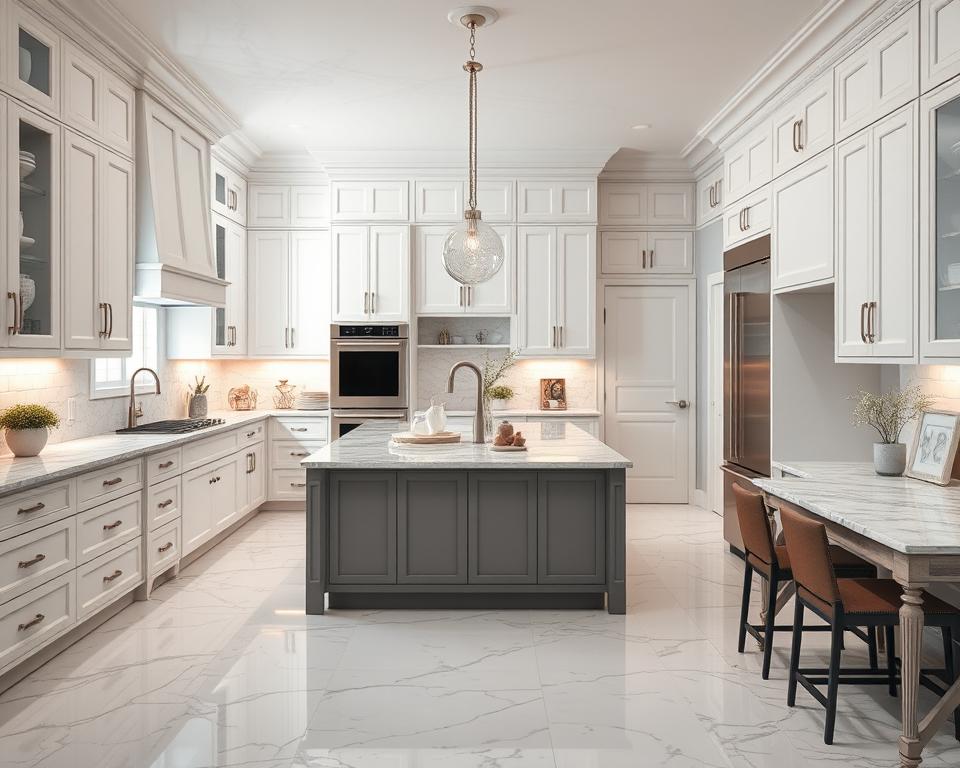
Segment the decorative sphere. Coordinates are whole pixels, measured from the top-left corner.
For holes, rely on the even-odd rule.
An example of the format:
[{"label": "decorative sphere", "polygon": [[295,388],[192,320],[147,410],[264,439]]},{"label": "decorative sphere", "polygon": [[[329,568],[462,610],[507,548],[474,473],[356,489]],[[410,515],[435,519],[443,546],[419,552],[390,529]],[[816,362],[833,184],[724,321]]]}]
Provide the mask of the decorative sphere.
[{"label": "decorative sphere", "polygon": [[504,248],[500,237],[494,229],[480,219],[477,211],[477,218],[467,218],[452,229],[444,240],[442,256],[444,268],[453,279],[464,285],[474,285],[488,281],[498,273],[504,263]]}]

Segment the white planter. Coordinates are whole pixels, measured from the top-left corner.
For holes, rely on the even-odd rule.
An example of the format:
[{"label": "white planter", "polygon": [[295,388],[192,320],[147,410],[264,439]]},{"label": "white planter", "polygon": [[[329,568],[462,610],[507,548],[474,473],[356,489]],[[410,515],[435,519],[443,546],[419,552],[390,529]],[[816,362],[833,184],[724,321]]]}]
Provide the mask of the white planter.
[{"label": "white planter", "polygon": [[874,443],[874,463],[877,474],[884,476],[901,476],[906,467],[906,445],[902,443],[887,444],[883,443]]},{"label": "white planter", "polygon": [[505,399],[491,399],[491,409],[494,411],[501,411],[506,410],[508,405],[509,401]]},{"label": "white planter", "polygon": [[14,430],[6,429],[4,433],[7,445],[16,457],[29,457],[38,455],[47,443],[49,433],[47,428],[38,428],[23,430]]}]

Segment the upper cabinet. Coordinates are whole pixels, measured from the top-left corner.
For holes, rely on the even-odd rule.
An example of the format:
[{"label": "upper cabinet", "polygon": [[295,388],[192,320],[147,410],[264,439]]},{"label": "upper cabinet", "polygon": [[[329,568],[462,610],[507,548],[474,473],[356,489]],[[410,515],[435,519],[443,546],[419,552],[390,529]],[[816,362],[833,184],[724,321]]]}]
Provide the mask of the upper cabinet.
[{"label": "upper cabinet", "polygon": [[721,164],[698,181],[696,187],[696,224],[698,228],[704,226],[719,217],[723,211],[723,165]]},{"label": "upper cabinet", "polygon": [[61,40],[56,30],[39,17],[16,2],[10,2],[5,49],[7,80],[14,95],[53,116],[58,116],[60,109],[60,68]]},{"label": "upper cabinet", "polygon": [[600,186],[600,225],[607,226],[691,227],[694,223],[694,185],[681,183],[641,183],[603,182]]},{"label": "upper cabinet", "polygon": [[211,190],[212,196],[211,205],[212,211],[242,226],[246,225],[247,205],[247,182],[243,177],[214,156],[211,161],[212,176],[211,183]]},{"label": "upper cabinet", "polygon": [[921,93],[924,93],[954,77],[960,73],[960,0],[922,0],[920,6],[921,21],[920,54],[920,76]]},{"label": "upper cabinet", "polygon": [[833,72],[826,72],[774,114],[772,125],[773,139],[773,176],[777,177],[833,145],[834,127],[834,109]]},{"label": "upper cabinet", "polygon": [[601,273],[609,275],[632,274],[636,275],[679,274],[688,275],[693,273],[693,233],[672,231],[661,232],[617,231],[602,231],[600,251]]},{"label": "upper cabinet", "polygon": [[409,317],[409,227],[401,225],[336,226],[331,230],[332,294],[332,316],[335,321],[365,321],[406,322]]},{"label": "upper cabinet", "polygon": [[724,237],[723,245],[725,250],[766,234],[770,231],[772,214],[771,205],[771,185],[768,184],[724,209],[723,215]]},{"label": "upper cabinet", "polygon": [[330,220],[329,197],[329,188],[321,185],[282,185],[252,184],[249,188],[249,210],[247,222],[250,228],[314,229],[327,228]]},{"label": "upper cabinet", "polygon": [[396,181],[335,181],[331,183],[330,192],[331,201],[330,214],[333,221],[407,221],[409,217],[409,184],[406,180]]},{"label": "upper cabinet", "polygon": [[523,223],[595,222],[597,218],[597,185],[595,181],[587,180],[547,180],[519,180],[517,187],[518,206],[517,211],[517,221]]},{"label": "upper cabinet", "polygon": [[761,125],[724,153],[723,181],[724,185],[723,201],[725,205],[730,205],[746,195],[757,190],[771,180],[773,175],[773,166],[772,135],[770,121],[764,121]]},{"label": "upper cabinet", "polygon": [[[455,223],[463,220],[465,193],[468,194],[462,181],[447,179],[445,180],[419,180],[414,183],[414,217],[417,222],[446,222]],[[487,213],[480,208],[482,214]]]}]

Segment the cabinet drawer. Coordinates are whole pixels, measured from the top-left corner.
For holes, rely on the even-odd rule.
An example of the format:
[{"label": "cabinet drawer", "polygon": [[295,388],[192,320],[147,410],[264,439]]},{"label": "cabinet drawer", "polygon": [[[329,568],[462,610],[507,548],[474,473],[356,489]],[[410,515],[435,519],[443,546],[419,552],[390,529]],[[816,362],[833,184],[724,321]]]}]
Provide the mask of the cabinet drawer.
[{"label": "cabinet drawer", "polygon": [[769,184],[758,191],[724,210],[724,248],[726,249],[769,233],[772,215],[771,206],[772,191]]},{"label": "cabinet drawer", "polygon": [[246,425],[238,431],[238,442],[241,447],[245,447],[264,440],[266,432],[266,420]]},{"label": "cabinet drawer", "polygon": [[53,521],[73,514],[76,490],[75,481],[69,480],[10,496],[0,502],[0,539],[12,537]]},{"label": "cabinet drawer", "polygon": [[[240,440],[241,430],[230,430],[232,431],[205,438],[183,446],[183,473],[217,460],[240,449]],[[243,434],[251,430],[247,429]]]},{"label": "cabinet drawer", "polygon": [[142,498],[140,493],[134,493],[86,511],[77,516],[77,559],[80,564],[88,562],[96,557],[141,534],[141,514]]},{"label": "cabinet drawer", "polygon": [[276,440],[271,442],[270,465],[272,469],[300,469],[300,462],[305,458],[326,445],[326,441],[302,441]]},{"label": "cabinet drawer", "polygon": [[34,530],[6,541],[0,544],[0,603],[10,600],[74,568],[76,563],[75,521],[71,517]]},{"label": "cabinet drawer", "polygon": [[49,641],[72,626],[76,621],[75,571],[70,571],[23,595],[0,606],[0,669],[10,665],[13,661]]},{"label": "cabinet drawer", "polygon": [[326,418],[304,418],[278,417],[274,420],[271,436],[275,439],[320,440],[326,441],[328,437],[328,424]]},{"label": "cabinet drawer", "polygon": [[154,530],[181,516],[182,498],[181,476],[178,476],[152,486],[148,490],[146,497],[147,526],[149,530]]},{"label": "cabinet drawer", "polygon": [[104,606],[142,583],[143,579],[142,558],[142,539],[138,537],[131,541],[77,569],[77,606],[78,620],[83,620]]},{"label": "cabinet drawer", "polygon": [[171,477],[180,475],[182,471],[182,454],[180,447],[160,453],[149,455],[146,459],[146,465],[147,483],[151,485]]},{"label": "cabinet drawer", "polygon": [[78,480],[78,493],[79,509],[84,510],[89,508],[139,489],[142,485],[142,471],[143,463],[139,460],[113,466],[103,470],[82,476]]},{"label": "cabinet drawer", "polygon": [[178,519],[165,526],[149,533],[147,537],[147,570],[149,576],[153,576],[167,569],[178,562],[181,556],[181,521]]},{"label": "cabinet drawer", "polygon": [[272,469],[270,477],[270,500],[290,500],[295,501],[306,499],[306,469]]}]

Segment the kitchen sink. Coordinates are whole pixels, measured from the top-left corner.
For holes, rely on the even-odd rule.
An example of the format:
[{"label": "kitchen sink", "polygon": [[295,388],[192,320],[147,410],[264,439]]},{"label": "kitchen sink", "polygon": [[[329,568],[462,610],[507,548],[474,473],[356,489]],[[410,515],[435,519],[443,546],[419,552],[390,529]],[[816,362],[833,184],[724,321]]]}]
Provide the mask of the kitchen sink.
[{"label": "kitchen sink", "polygon": [[165,420],[147,423],[133,427],[129,427],[116,430],[117,433],[124,434],[144,433],[151,434],[183,434],[214,426],[224,424],[226,420],[219,418],[207,418],[203,419],[183,419]]}]

